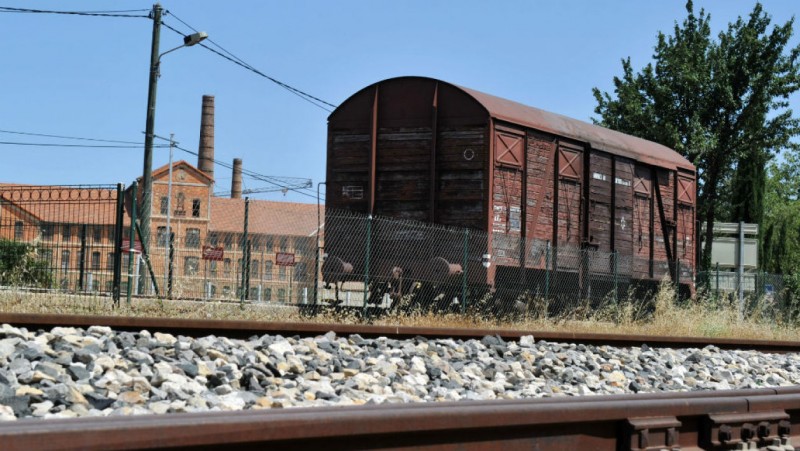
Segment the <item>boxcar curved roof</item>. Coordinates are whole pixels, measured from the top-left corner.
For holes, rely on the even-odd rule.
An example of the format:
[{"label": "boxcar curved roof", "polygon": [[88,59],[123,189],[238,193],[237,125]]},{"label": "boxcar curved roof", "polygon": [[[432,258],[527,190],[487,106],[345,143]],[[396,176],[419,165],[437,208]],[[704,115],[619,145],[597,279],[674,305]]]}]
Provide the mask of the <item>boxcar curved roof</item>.
[{"label": "boxcar curved roof", "polygon": [[[674,150],[660,144],[565,116],[525,105],[468,88],[463,87],[428,77],[397,77],[378,82],[359,91],[362,92],[375,86],[390,83],[394,81],[414,78],[448,85],[463,92],[472,98],[485,109],[488,115],[494,119],[570,138],[590,144],[592,148],[634,159],[641,162],[671,169],[680,168],[695,172],[694,165]],[[348,101],[344,101],[340,108],[346,105]],[[349,98],[356,97],[357,93]]]}]

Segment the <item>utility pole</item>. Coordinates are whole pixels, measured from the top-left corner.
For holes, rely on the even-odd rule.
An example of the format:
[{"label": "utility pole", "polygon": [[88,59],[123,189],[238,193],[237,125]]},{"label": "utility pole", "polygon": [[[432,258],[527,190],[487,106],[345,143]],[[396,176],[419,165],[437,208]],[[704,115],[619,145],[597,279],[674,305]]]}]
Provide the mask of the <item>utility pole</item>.
[{"label": "utility pole", "polygon": [[149,249],[150,227],[150,219],[152,211],[152,159],[156,102],[157,82],[159,74],[159,50],[161,19],[163,10],[160,4],[156,2],[151,13],[153,21],[148,97],[145,137],[144,162],[142,181],[142,193],[140,207],[141,242],[144,249]]}]

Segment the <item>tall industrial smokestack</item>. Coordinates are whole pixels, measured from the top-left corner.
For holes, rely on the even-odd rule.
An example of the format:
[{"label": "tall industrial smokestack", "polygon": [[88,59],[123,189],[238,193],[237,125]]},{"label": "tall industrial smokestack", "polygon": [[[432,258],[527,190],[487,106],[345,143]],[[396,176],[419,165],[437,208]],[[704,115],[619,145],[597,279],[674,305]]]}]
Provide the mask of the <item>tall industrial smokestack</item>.
[{"label": "tall industrial smokestack", "polygon": [[242,159],[238,158],[234,158],[233,163],[233,169],[231,191],[231,199],[240,199],[242,196]]},{"label": "tall industrial smokestack", "polygon": [[200,135],[198,162],[198,169],[206,174],[213,179],[214,171],[214,96],[208,95],[202,96],[202,105]]}]

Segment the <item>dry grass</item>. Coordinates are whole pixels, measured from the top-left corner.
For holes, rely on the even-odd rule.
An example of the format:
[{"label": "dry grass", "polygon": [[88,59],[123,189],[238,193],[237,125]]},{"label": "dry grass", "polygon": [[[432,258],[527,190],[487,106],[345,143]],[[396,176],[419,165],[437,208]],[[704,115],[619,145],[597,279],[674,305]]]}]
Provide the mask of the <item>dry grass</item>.
[{"label": "dry grass", "polygon": [[[773,307],[765,300],[752,302],[744,319],[740,321],[736,306],[707,296],[678,303],[672,285],[664,282],[649,302],[643,302],[630,296],[617,302],[608,301],[598,305],[585,304],[554,317],[543,314],[547,309],[547,302],[539,299],[527,300],[528,314],[501,319],[489,318],[483,315],[434,314],[430,313],[394,314],[374,318],[369,322],[378,325],[497,329],[518,329],[536,331],[607,333],[665,336],[684,336],[781,340],[800,340],[800,329],[794,324],[785,324],[774,318]],[[354,313],[329,313],[310,318],[301,316],[296,309],[289,306],[247,303],[243,307],[235,302],[163,301],[148,299],[134,299],[130,307],[123,301],[120,306],[115,308],[108,297],[10,291],[0,291],[0,311],[12,313],[39,313],[73,315],[121,316],[296,322],[310,322],[358,324],[363,321]]]}]

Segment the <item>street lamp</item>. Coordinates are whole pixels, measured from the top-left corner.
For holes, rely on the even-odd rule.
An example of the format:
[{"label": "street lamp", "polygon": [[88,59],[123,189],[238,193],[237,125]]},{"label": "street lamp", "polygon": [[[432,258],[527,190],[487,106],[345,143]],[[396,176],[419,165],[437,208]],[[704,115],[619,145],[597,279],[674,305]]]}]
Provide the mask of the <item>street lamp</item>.
[{"label": "street lamp", "polygon": [[159,55],[158,65],[160,63],[160,58],[169,53],[183,47],[189,47],[194,45],[206,39],[208,36],[206,32],[198,32],[190,35],[185,36],[183,40],[184,44],[181,45],[167,51]]},{"label": "street lamp", "polygon": [[152,206],[152,156],[157,85],[159,75],[160,58],[169,53],[183,47],[193,46],[209,36],[204,32],[198,32],[184,37],[184,43],[159,55],[160,28],[163,9],[158,2],[153,7],[152,15],[153,21],[153,26],[147,109],[142,185],[143,189],[141,203],[141,240],[144,248],[149,250],[150,221]]}]

